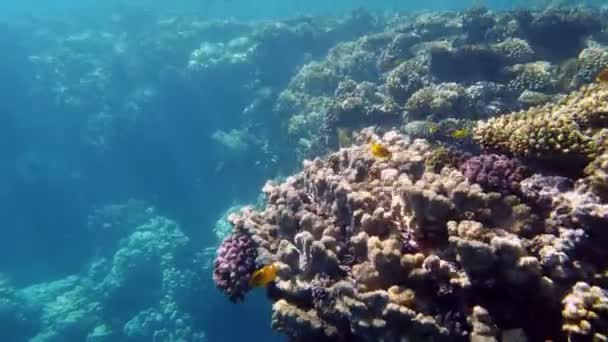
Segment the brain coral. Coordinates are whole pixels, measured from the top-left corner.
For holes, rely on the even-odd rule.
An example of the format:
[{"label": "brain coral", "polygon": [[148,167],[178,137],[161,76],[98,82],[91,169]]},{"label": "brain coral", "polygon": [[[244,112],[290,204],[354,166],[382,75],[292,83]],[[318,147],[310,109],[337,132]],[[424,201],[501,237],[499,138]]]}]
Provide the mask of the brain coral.
[{"label": "brain coral", "polygon": [[[595,275],[608,267],[605,249],[599,248],[605,239],[593,240],[587,235],[600,233],[583,221],[547,227],[553,209],[563,213],[563,205],[570,205],[571,209],[598,212],[606,207],[579,205],[577,195],[552,196],[558,203],[550,202],[546,212],[536,212],[517,196],[484,191],[479,185],[470,183],[457,169],[447,166],[439,170],[424,166],[433,153],[431,147],[422,140],[411,141],[394,131],[379,137],[370,130],[363,130],[357,144],[323,158],[304,162],[303,170],[280,183],[268,183],[264,188],[267,203],[262,210],[245,210],[232,220],[235,230],[249,234],[257,247],[258,257],[274,262],[278,269],[276,281],[269,288],[269,296],[272,301],[272,326],[295,341],[445,341],[498,340],[500,336],[516,336],[533,341],[546,339],[565,340],[570,319],[561,317],[562,302],[577,281],[593,283]],[[369,153],[369,140],[379,141],[393,153],[390,159],[377,159]],[[542,180],[538,186],[530,185],[525,189],[543,189]],[[590,217],[605,223],[607,215]],[[592,263],[586,256],[597,253]]]}]

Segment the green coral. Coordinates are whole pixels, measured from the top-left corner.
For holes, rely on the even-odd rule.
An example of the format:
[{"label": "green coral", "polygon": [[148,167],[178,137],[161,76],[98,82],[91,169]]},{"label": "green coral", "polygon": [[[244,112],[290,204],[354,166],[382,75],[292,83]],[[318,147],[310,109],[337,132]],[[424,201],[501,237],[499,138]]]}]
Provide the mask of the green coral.
[{"label": "green coral", "polygon": [[606,341],[608,338],[605,328],[608,321],[608,293],[605,289],[582,282],[578,282],[573,287],[571,293],[566,296],[562,302],[564,306],[562,313],[564,319],[564,323],[562,329],[568,333],[572,339],[573,336],[588,336],[593,338],[593,341]]},{"label": "green coral", "polygon": [[393,99],[397,103],[401,105],[405,104],[409,97],[416,91],[426,85],[425,76],[428,72],[428,60],[421,56],[407,60],[401,63],[387,75],[386,84],[387,92]]},{"label": "green coral", "polygon": [[511,79],[508,84],[509,88],[521,91],[527,90],[538,91],[551,91],[555,86],[555,82],[551,63],[543,61],[537,61],[535,62],[522,64],[518,64],[508,68],[507,70],[511,75]]},{"label": "green coral", "polygon": [[439,147],[432,151],[430,156],[426,159],[425,163],[426,169],[432,172],[438,173],[446,166],[451,165],[451,160],[450,155],[447,149],[443,147]]},{"label": "green coral", "polygon": [[603,129],[595,134],[595,140],[601,152],[584,170],[586,175],[585,182],[591,189],[594,192],[603,198],[608,199],[608,129]]},{"label": "green coral", "polygon": [[416,92],[407,100],[406,107],[409,115],[408,119],[413,120],[422,119],[429,115],[434,115],[442,118],[447,117],[463,108],[466,103],[466,98],[465,89],[462,85],[452,82],[424,87]]},{"label": "green coral", "polygon": [[474,138],[483,148],[522,157],[530,157],[542,159],[547,159],[559,162],[570,161],[568,157],[588,163],[602,152],[596,136],[608,122],[608,88],[601,84],[591,84],[562,98],[559,102],[551,103],[480,122],[474,130]]},{"label": "green coral", "polygon": [[499,43],[492,45],[492,49],[497,52],[504,56],[509,62],[514,63],[524,63],[529,61],[533,58],[535,53],[534,51],[527,41],[519,38],[507,38],[507,39]]},{"label": "green coral", "polygon": [[600,47],[590,47],[582,50],[579,54],[576,60],[577,66],[577,71],[573,81],[575,85],[579,85],[593,81],[593,80],[600,71],[608,67],[608,49]]}]

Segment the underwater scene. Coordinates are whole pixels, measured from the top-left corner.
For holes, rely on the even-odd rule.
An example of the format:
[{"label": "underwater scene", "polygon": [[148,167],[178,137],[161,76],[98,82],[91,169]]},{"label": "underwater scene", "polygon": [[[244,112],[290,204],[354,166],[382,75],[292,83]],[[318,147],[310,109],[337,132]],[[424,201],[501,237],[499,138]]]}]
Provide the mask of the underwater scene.
[{"label": "underwater scene", "polygon": [[45,1],[5,1],[0,12],[0,209],[0,342],[258,342],[415,342],[460,341],[485,342],[608,341],[608,1],[509,0],[331,0],[175,0],[71,0]]}]

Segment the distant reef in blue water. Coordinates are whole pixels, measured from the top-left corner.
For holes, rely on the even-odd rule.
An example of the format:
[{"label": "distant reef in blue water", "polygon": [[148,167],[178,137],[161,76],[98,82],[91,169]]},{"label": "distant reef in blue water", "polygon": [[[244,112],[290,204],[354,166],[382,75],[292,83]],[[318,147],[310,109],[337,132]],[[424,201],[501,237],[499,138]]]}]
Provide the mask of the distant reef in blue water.
[{"label": "distant reef in blue water", "polygon": [[317,4],[302,2],[256,5],[217,0],[180,3],[170,8],[151,3],[63,4],[23,15],[25,7],[9,6],[0,27],[0,211],[3,215],[0,244],[0,341],[69,342],[164,341],[603,341],[608,339],[608,120],[608,8],[600,2],[537,1],[533,2],[436,2],[408,4],[388,0],[366,9],[357,1]]}]

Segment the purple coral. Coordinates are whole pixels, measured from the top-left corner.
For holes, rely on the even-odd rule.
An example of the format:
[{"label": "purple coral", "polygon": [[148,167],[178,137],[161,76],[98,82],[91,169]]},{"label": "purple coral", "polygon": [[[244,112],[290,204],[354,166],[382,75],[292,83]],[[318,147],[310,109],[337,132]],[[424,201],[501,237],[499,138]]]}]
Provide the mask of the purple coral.
[{"label": "purple coral", "polygon": [[244,301],[244,295],[250,290],[248,282],[251,275],[255,270],[256,265],[255,261],[257,254],[255,244],[250,235],[240,232],[230,234],[223,242],[218,249],[216,259],[214,265],[214,271],[213,278],[215,285],[227,295],[232,302]]},{"label": "purple coral", "polygon": [[460,170],[469,181],[478,184],[487,190],[497,191],[502,193],[515,192],[519,192],[520,188],[520,182],[527,177],[527,169],[522,165],[518,159],[508,157],[504,155],[492,154],[484,154],[470,158],[460,166]]}]

